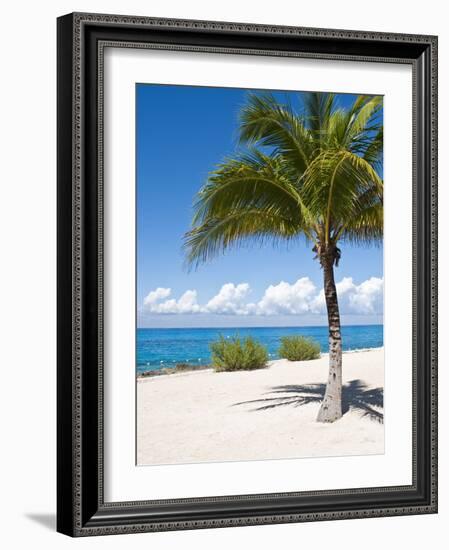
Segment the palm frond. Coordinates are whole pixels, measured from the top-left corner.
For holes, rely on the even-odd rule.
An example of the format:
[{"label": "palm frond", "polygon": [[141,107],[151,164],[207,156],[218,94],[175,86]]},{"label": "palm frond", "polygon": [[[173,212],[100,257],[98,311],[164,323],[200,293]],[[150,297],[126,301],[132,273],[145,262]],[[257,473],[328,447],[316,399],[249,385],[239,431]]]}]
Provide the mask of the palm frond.
[{"label": "palm frond", "polygon": [[348,147],[355,152],[361,152],[360,147],[363,150],[367,144],[371,143],[371,139],[369,135],[372,132],[377,132],[382,125],[379,121],[375,121],[383,105],[383,96],[373,96],[365,100],[358,110],[353,109],[350,113],[345,136],[344,145]]},{"label": "palm frond", "polygon": [[249,241],[262,244],[268,241],[274,243],[284,243],[297,237],[302,234],[302,226],[298,219],[290,218],[278,213],[273,213],[262,209],[252,208],[254,209],[238,210],[226,214],[219,218],[208,218],[205,222],[189,231],[185,236],[184,245],[187,252],[187,265],[196,266],[209,260],[233,246],[240,246]]},{"label": "palm frond", "polygon": [[265,147],[273,148],[277,154],[282,154],[286,160],[288,159],[298,172],[304,171],[308,164],[313,143],[312,138],[300,117],[294,113],[291,107],[278,103],[271,94],[266,93],[261,95],[250,94],[247,103],[243,108],[240,114],[240,142],[246,144],[255,144]]},{"label": "palm frond", "polygon": [[310,165],[305,175],[301,193],[302,199],[307,206],[312,217],[319,217],[324,226],[324,232],[326,243],[331,237],[332,231],[344,224],[349,219],[359,212],[362,207],[360,200],[368,192],[374,194],[380,202],[383,191],[383,184],[382,180],[373,167],[364,159],[345,149],[323,151]]},{"label": "palm frond", "polygon": [[319,141],[328,134],[329,122],[335,103],[335,94],[323,92],[307,92],[302,95],[305,108],[305,115],[308,127],[315,139]]},{"label": "palm frond", "polygon": [[347,127],[348,119],[348,112],[343,109],[336,109],[332,114],[329,120],[328,131],[326,141],[329,147],[334,148],[343,147],[345,142],[346,136]]},{"label": "palm frond", "polygon": [[356,244],[362,245],[373,244],[380,244],[383,236],[383,206],[381,202],[367,207],[363,209],[355,216],[346,222],[340,233],[340,239]]},{"label": "palm frond", "polygon": [[363,154],[363,158],[372,165],[379,169],[382,162],[383,150],[383,126],[381,126],[376,133],[371,139],[367,145]]},{"label": "palm frond", "polygon": [[196,264],[217,254],[219,250],[225,251],[232,244],[239,245],[244,241],[279,240],[292,238],[302,232],[307,238],[311,238],[313,231],[310,214],[302,202],[297,187],[289,178],[290,171],[285,169],[282,157],[267,155],[256,149],[222,163],[210,176],[208,181],[198,194],[194,207],[192,230],[186,234],[185,245],[189,264]]},{"label": "palm frond", "polygon": [[275,157],[269,156],[257,150],[252,150],[222,163],[210,176],[208,181],[198,194],[194,207],[193,225],[204,222],[208,218],[220,218],[231,212],[248,208],[264,209],[273,213],[282,212],[287,215],[294,216],[300,212],[300,197],[297,190],[283,170],[283,164],[282,157]]}]

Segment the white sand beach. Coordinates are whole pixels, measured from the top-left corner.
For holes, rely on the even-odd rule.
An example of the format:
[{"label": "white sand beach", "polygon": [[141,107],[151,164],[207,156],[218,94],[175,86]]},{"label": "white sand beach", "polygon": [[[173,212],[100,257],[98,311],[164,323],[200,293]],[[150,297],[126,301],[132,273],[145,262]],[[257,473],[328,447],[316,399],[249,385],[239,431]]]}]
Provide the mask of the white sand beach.
[{"label": "white sand beach", "polygon": [[139,378],[137,382],[137,463],[141,465],[252,460],[305,457],[382,454],[384,450],[383,403],[384,369],[384,357],[383,348],[343,354],[343,383],[344,416],[333,424],[316,423],[316,418],[327,378],[328,356],[324,353],[319,360],[299,362],[283,360],[272,361],[267,369],[216,373],[212,370]]}]

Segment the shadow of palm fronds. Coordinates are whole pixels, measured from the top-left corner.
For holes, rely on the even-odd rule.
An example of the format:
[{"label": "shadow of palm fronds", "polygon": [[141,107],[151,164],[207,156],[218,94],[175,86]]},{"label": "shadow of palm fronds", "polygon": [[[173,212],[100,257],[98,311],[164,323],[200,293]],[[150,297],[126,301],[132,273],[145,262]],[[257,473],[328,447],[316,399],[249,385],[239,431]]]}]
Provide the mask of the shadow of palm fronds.
[{"label": "shadow of palm fronds", "polygon": [[[313,403],[318,403],[323,400],[326,387],[326,384],[307,384],[303,385],[286,385],[273,387],[270,395],[279,394],[279,396],[269,397],[236,403],[235,402],[234,406],[250,404],[258,405],[251,411],[262,411],[284,406],[290,406],[297,407]],[[360,413],[364,417],[383,423],[383,388],[368,388],[365,383],[360,380],[353,380],[342,387],[342,409],[344,414],[350,410],[354,410]]]}]

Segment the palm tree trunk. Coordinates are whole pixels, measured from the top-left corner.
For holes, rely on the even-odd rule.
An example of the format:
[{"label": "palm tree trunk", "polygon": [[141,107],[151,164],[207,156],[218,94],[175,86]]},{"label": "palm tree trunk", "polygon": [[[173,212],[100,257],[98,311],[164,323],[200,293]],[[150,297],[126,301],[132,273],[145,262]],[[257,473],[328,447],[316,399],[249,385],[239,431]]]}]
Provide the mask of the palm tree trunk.
[{"label": "palm tree trunk", "polygon": [[324,291],[328,317],[329,333],[329,371],[325,394],[317,417],[317,421],[322,422],[333,422],[342,417],[342,347],[340,318],[336,287],[334,277],[334,255],[332,251],[328,251],[319,258],[323,269],[324,283]]}]

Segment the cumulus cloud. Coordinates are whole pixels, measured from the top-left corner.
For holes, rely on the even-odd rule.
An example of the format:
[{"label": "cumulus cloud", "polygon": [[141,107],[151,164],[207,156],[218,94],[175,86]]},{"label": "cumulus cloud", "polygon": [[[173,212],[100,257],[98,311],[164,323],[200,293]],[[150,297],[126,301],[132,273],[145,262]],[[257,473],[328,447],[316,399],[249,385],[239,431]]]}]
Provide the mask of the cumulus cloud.
[{"label": "cumulus cloud", "polygon": [[[356,285],[351,277],[344,277],[341,281],[336,283],[337,293],[339,301],[339,306],[342,313],[365,314],[381,314],[383,309],[383,278],[372,277],[358,285]],[[325,313],[325,301],[324,292],[322,289],[311,304],[311,310],[315,313]]]},{"label": "cumulus cloud", "polygon": [[237,314],[244,315],[249,313],[249,304],[245,303],[245,298],[250,291],[250,287],[248,283],[242,283],[235,285],[232,283],[227,283],[222,286],[218,294],[213,297],[206,305],[204,309],[206,312],[220,314]]},{"label": "cumulus cloud", "polygon": [[158,288],[155,290],[150,292],[144,299],[144,311],[151,313],[172,314],[184,314],[199,313],[201,309],[197,302],[197,294],[196,290],[187,290],[178,300],[170,299],[160,302],[160,301],[171,295],[171,288]]},{"label": "cumulus cloud", "polygon": [[370,279],[365,281],[358,286],[355,287],[355,292],[350,295],[350,305],[355,312],[370,313],[377,313],[382,311],[383,307],[383,279],[372,277]]},{"label": "cumulus cloud", "polygon": [[[251,291],[249,283],[225,283],[216,295],[203,305],[198,304],[197,290],[188,290],[178,299],[170,298],[172,289],[160,287],[150,292],[143,301],[143,312],[161,314],[187,314],[206,313],[220,315],[255,315],[264,316],[314,314],[322,314],[326,313],[324,291],[318,290],[314,283],[306,276],[293,283],[282,281],[277,284],[268,286],[258,302],[247,302],[247,298]],[[345,277],[336,284],[341,314],[357,314],[361,315],[382,314],[383,306],[383,278],[373,277],[357,285],[351,277]]]},{"label": "cumulus cloud", "polygon": [[158,301],[162,299],[167,298],[171,293],[171,289],[169,288],[164,288],[158,287],[158,288],[152,291],[145,297],[143,302],[145,306],[150,306],[150,307]]},{"label": "cumulus cloud", "polygon": [[276,285],[271,285],[266,289],[262,299],[256,304],[256,313],[260,315],[279,315],[292,314],[296,315],[306,313],[310,311],[310,305],[316,293],[316,288],[312,281],[307,277],[299,278],[293,285],[283,281]]}]

